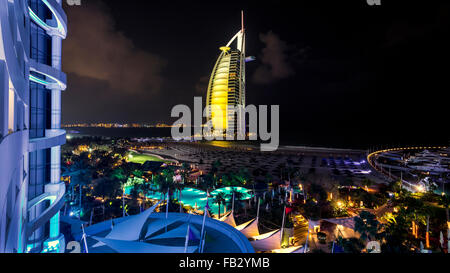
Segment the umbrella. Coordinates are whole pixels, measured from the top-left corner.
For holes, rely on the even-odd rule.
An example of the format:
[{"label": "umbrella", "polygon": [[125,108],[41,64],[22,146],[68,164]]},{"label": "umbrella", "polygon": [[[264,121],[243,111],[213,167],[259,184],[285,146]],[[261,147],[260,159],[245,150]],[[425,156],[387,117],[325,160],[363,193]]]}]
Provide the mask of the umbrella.
[{"label": "umbrella", "polygon": [[424,247],[423,242],[422,244],[422,240],[420,243],[420,247],[421,253],[423,251]]},{"label": "umbrella", "polygon": [[444,237],[442,231],[440,233],[440,240],[441,246],[443,249],[444,245]]}]

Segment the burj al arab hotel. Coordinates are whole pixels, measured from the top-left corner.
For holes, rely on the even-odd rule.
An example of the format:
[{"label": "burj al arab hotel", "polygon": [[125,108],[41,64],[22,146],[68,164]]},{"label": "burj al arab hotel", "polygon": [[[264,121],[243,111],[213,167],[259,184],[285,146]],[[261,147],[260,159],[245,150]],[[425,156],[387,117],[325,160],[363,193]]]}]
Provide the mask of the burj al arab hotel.
[{"label": "burj al arab hotel", "polygon": [[[212,71],[207,91],[207,99],[206,103],[207,109],[207,125],[211,130],[212,134],[216,135],[233,134],[241,134],[245,135],[245,117],[244,113],[245,103],[245,65],[246,61],[245,50],[245,33],[243,15],[243,11],[241,20],[242,27],[225,46],[220,47],[221,52]],[[251,56],[247,61],[254,60]]]}]

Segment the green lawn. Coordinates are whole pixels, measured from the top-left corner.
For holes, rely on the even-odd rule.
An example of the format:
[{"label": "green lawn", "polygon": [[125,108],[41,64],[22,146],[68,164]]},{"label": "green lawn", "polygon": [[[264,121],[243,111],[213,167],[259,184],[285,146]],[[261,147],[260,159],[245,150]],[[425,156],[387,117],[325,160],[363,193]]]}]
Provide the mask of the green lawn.
[{"label": "green lawn", "polygon": [[170,161],[167,161],[158,157],[150,155],[145,154],[141,154],[134,152],[130,152],[129,156],[128,157],[128,161],[134,163],[143,164],[147,161],[165,162],[167,163]]}]

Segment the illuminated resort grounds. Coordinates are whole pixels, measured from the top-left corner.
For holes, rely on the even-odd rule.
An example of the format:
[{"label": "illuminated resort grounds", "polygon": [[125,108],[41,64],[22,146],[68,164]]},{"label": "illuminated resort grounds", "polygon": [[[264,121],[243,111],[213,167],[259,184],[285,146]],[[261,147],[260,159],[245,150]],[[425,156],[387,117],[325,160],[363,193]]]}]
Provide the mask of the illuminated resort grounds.
[{"label": "illuminated resort grounds", "polygon": [[[210,210],[207,229],[209,235],[204,252],[252,252],[251,246],[258,252],[331,252],[330,245],[337,244],[336,252],[355,253],[367,252],[366,243],[359,235],[365,230],[355,226],[356,218],[374,217],[377,227],[372,236],[384,236],[381,245],[382,252],[438,252],[447,251],[447,242],[439,243],[440,233],[447,234],[446,208],[450,200],[446,196],[429,192],[414,193],[404,191],[398,181],[391,179],[374,164],[375,157],[369,156],[366,151],[318,148],[281,147],[275,152],[262,153],[248,145],[231,145],[220,143],[201,143],[119,140],[68,141],[63,158],[65,169],[63,175],[68,186],[66,200],[67,206],[61,220],[70,224],[80,215],[81,220],[88,224],[85,228],[89,238],[87,243],[92,252],[128,252],[131,246],[131,252],[182,252],[188,222],[198,231],[201,227],[202,217],[207,200]],[[94,247],[99,241],[108,240],[108,234],[121,230],[112,226],[140,215],[158,203],[155,212],[148,217],[153,233],[148,233],[143,241],[118,242],[123,237],[110,235],[117,241],[110,241],[107,246]],[[409,162],[428,160],[433,156],[428,153],[410,155]],[[233,192],[240,192],[235,200],[233,214],[231,201]],[[78,241],[82,234],[80,230],[70,232]],[[404,235],[399,242],[396,233],[399,229]],[[227,234],[233,234],[233,243],[227,241]],[[394,150],[380,155],[392,157]],[[391,175],[395,173],[395,164],[391,164]],[[167,193],[170,192],[170,203],[166,205]],[[438,158],[443,159],[446,152],[441,151]],[[81,184],[85,176],[89,178],[87,184]],[[404,173],[403,179],[410,179],[409,174]],[[167,220],[177,220],[172,224],[166,224]],[[199,240],[192,242],[192,246],[198,246]],[[421,250],[421,241],[426,248]]]},{"label": "illuminated resort grounds", "polygon": [[[203,211],[207,201],[207,193],[201,190],[193,188],[185,188],[181,191],[181,195],[178,195],[178,192],[173,193],[171,199],[178,201],[178,196],[180,196],[181,203],[185,209],[193,209],[197,211]],[[210,194],[208,204],[214,215],[219,215],[219,205],[213,202],[216,195],[220,192],[225,193],[225,202],[231,203],[232,193],[233,191],[242,193],[242,201],[250,199],[252,195],[248,189],[241,187],[226,187],[213,190]],[[147,198],[154,200],[163,200],[164,198],[163,193],[155,191],[146,195]],[[129,186],[125,188],[125,192],[128,196],[133,186]],[[222,204],[220,213],[223,214],[225,211]],[[227,211],[231,209],[228,203]]]}]

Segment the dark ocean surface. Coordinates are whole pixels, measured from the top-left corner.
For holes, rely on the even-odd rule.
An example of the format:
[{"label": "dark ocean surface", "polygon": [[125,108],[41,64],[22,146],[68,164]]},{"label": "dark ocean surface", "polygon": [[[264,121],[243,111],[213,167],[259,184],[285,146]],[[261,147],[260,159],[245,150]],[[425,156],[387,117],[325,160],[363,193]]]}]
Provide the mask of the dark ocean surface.
[{"label": "dark ocean surface", "polygon": [[[344,134],[335,134],[331,131],[323,130],[319,131],[315,130],[306,130],[303,132],[294,131],[293,133],[280,131],[280,145],[321,147],[332,148],[357,149],[364,149],[386,147],[394,147],[416,145],[449,145],[449,137],[445,134],[441,134],[437,133],[426,136],[418,136],[411,132],[402,135],[385,133],[375,130],[373,134],[365,135],[350,131]],[[68,134],[113,137],[129,137],[133,138],[150,137],[171,137],[171,128],[102,128],[86,127],[80,128],[76,128],[66,128]]]}]

